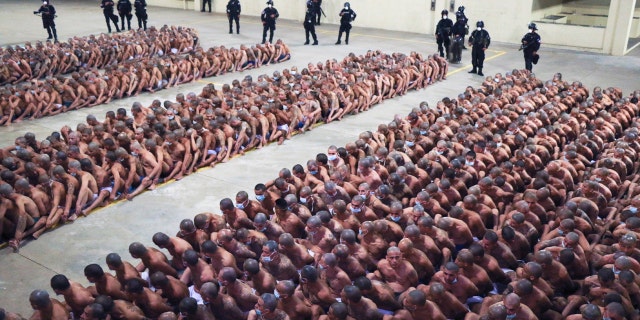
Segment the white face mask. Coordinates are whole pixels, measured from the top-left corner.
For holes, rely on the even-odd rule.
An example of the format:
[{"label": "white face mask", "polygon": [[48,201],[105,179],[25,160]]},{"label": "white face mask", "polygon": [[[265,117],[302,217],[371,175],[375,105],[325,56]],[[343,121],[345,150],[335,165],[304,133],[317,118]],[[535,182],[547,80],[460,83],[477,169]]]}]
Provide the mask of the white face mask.
[{"label": "white face mask", "polygon": [[481,31],[483,29],[481,27],[477,27],[477,31]]},{"label": "white face mask", "polygon": [[533,29],[529,29],[528,32],[531,33],[533,32]]},{"label": "white face mask", "polygon": [[448,16],[447,15],[443,15],[442,18],[443,19],[447,19]]}]

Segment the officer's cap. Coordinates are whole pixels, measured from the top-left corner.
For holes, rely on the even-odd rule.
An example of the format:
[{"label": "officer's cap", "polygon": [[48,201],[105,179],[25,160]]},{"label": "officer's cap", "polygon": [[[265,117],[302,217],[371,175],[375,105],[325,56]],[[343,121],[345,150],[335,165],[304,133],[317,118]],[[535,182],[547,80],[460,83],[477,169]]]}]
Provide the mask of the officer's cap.
[{"label": "officer's cap", "polygon": [[538,30],[537,27],[535,23],[531,22],[528,26],[528,28],[534,30]]}]

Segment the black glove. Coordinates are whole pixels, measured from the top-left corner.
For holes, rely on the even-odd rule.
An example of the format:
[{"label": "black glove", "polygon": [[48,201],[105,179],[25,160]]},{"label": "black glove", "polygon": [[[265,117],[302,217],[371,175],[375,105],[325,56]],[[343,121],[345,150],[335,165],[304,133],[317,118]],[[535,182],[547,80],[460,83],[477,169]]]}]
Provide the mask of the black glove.
[{"label": "black glove", "polygon": [[40,11],[33,11],[33,14],[37,15],[39,12]]}]

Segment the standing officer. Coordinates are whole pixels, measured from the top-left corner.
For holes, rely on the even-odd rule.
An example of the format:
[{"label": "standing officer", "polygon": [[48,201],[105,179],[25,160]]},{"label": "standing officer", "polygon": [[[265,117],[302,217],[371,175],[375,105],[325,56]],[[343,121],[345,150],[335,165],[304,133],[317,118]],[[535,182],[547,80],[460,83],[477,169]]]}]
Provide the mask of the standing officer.
[{"label": "standing officer", "polygon": [[42,5],[38,10],[33,12],[35,14],[41,14],[42,21],[43,23],[43,27],[47,30],[48,34],[47,40],[55,39],[53,40],[58,43],[57,32],[55,27],[55,23],[54,21],[56,12],[54,6],[49,4],[48,1],[43,1]]},{"label": "standing officer", "polygon": [[205,12],[205,6],[208,5],[208,12],[211,13],[211,0],[202,0],[202,5],[201,12]]},{"label": "standing officer", "polygon": [[125,30],[125,19],[126,19],[128,30],[131,30],[132,9],[132,5],[130,1],[131,0],[119,0],[117,5],[117,9],[121,20],[121,30]]},{"label": "standing officer", "polygon": [[448,17],[448,10],[444,9],[441,13],[443,18],[437,23],[436,30],[435,34],[437,38],[438,49],[441,57],[445,57],[443,47],[444,44],[444,49],[446,49],[446,57],[449,58],[449,50],[451,31],[453,26],[453,22]]},{"label": "standing officer", "polygon": [[465,27],[465,33],[462,35],[463,49],[467,49],[464,45],[464,36],[469,34],[468,18],[466,16],[464,12],[465,8],[464,6],[460,6],[457,11],[456,14],[456,23],[459,21],[463,22]]},{"label": "standing officer", "polygon": [[229,34],[232,34],[232,29],[233,21],[235,21],[237,34],[239,34],[239,16],[241,12],[241,6],[239,0],[229,0],[226,9],[229,22]]},{"label": "standing officer", "polygon": [[322,3],[322,0],[313,0],[313,8],[315,16],[314,23],[316,25],[320,25],[321,14],[325,14],[324,13],[321,7]]},{"label": "standing officer", "polygon": [[263,45],[266,41],[267,30],[270,32],[269,42],[272,43],[273,41],[273,35],[276,28],[276,20],[279,16],[277,9],[273,7],[273,1],[269,0],[267,3],[267,7],[262,11],[261,18],[263,25],[263,34],[262,43]]},{"label": "standing officer", "polygon": [[310,33],[314,41],[312,45],[318,45],[317,37],[315,31],[315,11],[314,6],[311,0],[307,1],[307,7],[305,15],[305,19],[303,25],[305,30],[306,40],[304,45],[308,45],[310,43],[309,38]]},{"label": "standing officer", "polygon": [[483,66],[483,62],[485,58],[485,50],[489,47],[490,43],[490,36],[488,32],[484,28],[484,21],[478,21],[476,25],[478,27],[471,34],[469,38],[469,45],[472,46],[472,61],[473,69],[468,73],[476,73],[481,76],[485,76],[482,72]]},{"label": "standing officer", "polygon": [[453,26],[452,29],[453,40],[450,47],[452,55],[451,62],[454,63],[460,63],[462,50],[464,49],[464,39],[465,35],[468,31],[467,23],[465,19],[461,18],[460,12],[456,12],[456,21]]},{"label": "standing officer", "polygon": [[148,16],[146,10],[146,0],[135,0],[134,4],[135,12],[136,17],[137,17],[139,29],[143,27],[146,32],[147,26],[147,22]]},{"label": "standing officer", "polygon": [[357,15],[350,7],[350,3],[345,1],[344,7],[339,14],[341,18],[340,22],[339,35],[337,42],[334,44],[338,45],[341,44],[342,33],[344,32],[346,33],[345,42],[348,46],[349,42],[349,37],[350,31],[352,27],[351,22],[354,21]]},{"label": "standing officer", "polygon": [[520,49],[524,51],[525,67],[527,70],[532,71],[532,64],[537,62],[538,57],[537,52],[540,47],[541,39],[539,35],[536,31],[538,30],[536,24],[532,22],[528,26],[529,29],[527,34],[524,35],[522,39],[522,44]]},{"label": "standing officer", "polygon": [[106,22],[108,28],[108,32],[111,33],[112,32],[110,22],[112,20],[116,28],[117,32],[120,32],[120,28],[118,26],[118,18],[114,13],[114,2],[111,0],[102,0],[101,3],[101,8],[103,8],[103,12]]}]

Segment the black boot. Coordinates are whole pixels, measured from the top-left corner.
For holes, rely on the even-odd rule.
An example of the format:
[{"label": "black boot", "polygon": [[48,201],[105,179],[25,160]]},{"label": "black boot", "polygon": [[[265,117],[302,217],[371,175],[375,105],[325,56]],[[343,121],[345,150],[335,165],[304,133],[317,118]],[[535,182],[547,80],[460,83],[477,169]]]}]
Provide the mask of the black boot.
[{"label": "black boot", "polygon": [[58,42],[57,32],[55,28],[56,27],[52,27],[52,32],[54,37],[54,41],[57,42]]},{"label": "black boot", "polygon": [[481,76],[485,76],[484,75],[482,72],[482,68],[478,68],[478,73],[477,74]]},{"label": "black boot", "polygon": [[341,40],[339,40],[334,44],[339,45],[341,44]]},{"label": "black boot", "polygon": [[304,44],[305,45],[309,45],[310,42],[309,39],[307,39]]},{"label": "black boot", "polygon": [[318,45],[318,40],[316,39],[314,39],[314,41],[312,45]]},{"label": "black boot", "polygon": [[52,33],[50,29],[47,29],[48,35],[47,41],[48,40],[54,39],[53,38],[53,37]]},{"label": "black boot", "polygon": [[473,69],[467,73],[473,73],[473,74],[477,73],[477,71],[475,67],[473,67]]}]

